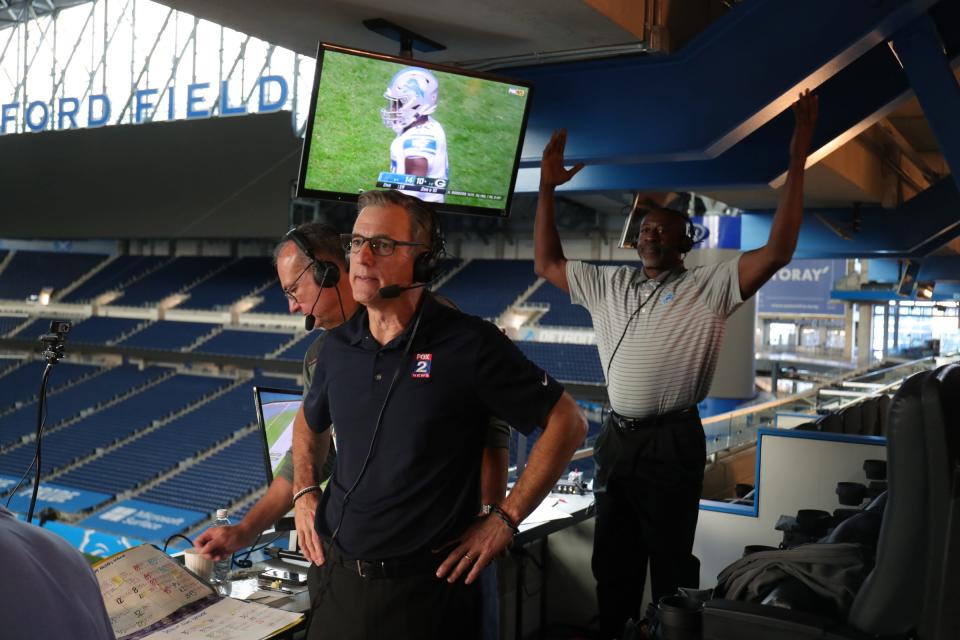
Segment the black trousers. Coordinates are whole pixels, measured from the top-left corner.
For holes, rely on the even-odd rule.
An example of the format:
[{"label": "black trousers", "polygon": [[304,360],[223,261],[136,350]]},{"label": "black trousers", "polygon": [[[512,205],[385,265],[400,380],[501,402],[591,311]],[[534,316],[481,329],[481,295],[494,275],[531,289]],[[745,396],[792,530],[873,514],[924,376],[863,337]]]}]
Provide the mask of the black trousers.
[{"label": "black trousers", "polygon": [[596,524],[592,567],[597,583],[601,638],[619,638],[628,619],[639,620],[648,561],[650,566],[653,600],[676,593],[678,587],[697,587],[699,583],[699,562],[692,553],[705,465],[705,437],[699,417],[695,411],[678,418],[636,431],[624,431],[608,418],[595,445],[596,477]]},{"label": "black trousers", "polygon": [[329,552],[324,566],[311,565],[308,573],[312,610],[307,640],[379,640],[383,638],[394,640],[438,640],[463,639],[479,640],[481,627],[479,582],[465,586],[462,578],[452,585],[430,573],[402,578],[362,578],[357,571],[332,560]]}]

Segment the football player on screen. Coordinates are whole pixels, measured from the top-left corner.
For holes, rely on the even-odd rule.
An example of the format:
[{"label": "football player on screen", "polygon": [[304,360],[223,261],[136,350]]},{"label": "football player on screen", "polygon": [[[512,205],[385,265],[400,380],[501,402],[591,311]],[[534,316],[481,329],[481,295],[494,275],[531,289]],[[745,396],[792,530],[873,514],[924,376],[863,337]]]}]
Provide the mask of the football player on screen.
[{"label": "football player on screen", "polygon": [[[407,67],[396,73],[390,82],[384,94],[388,102],[388,107],[380,110],[383,123],[397,134],[390,147],[391,172],[447,180],[448,176],[448,163],[446,139],[443,126],[430,116],[437,109],[438,93],[438,83],[436,77],[428,70],[416,67]],[[429,202],[444,202],[443,193],[425,193],[417,191],[400,190],[407,194]]]}]

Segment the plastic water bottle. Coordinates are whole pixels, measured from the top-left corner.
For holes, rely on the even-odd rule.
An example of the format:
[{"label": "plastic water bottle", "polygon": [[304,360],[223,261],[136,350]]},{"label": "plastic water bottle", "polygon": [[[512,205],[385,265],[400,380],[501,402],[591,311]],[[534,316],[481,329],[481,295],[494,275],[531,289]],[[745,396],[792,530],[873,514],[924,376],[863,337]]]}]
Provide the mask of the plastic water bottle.
[{"label": "plastic water bottle", "polygon": [[[220,584],[225,583],[231,567],[231,555],[214,563],[213,578],[214,582]],[[231,524],[228,518],[228,513],[227,509],[217,509],[216,516],[212,526],[216,527],[221,526],[226,526]]]}]

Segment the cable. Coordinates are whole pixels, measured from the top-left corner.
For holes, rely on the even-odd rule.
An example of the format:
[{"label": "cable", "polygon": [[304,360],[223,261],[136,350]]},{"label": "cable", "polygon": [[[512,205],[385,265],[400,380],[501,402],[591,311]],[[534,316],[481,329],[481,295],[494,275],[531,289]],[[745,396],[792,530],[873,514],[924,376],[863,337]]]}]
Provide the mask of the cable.
[{"label": "cable", "polygon": [[331,536],[331,542],[335,541],[343,522],[351,494],[358,486],[368,467],[383,420],[386,408],[388,404],[401,370],[405,367],[405,362],[417,333],[423,313],[424,304],[427,296],[422,295],[413,328],[397,367],[396,368],[379,413],[376,424],[366,456],[359,473],[354,483],[344,495],[339,521]]},{"label": "cable", "polygon": [[344,307],[342,301],[342,297],[340,292],[339,287],[333,287],[336,292],[339,305],[343,322],[346,323],[347,319],[345,315]]},{"label": "cable", "polygon": [[193,541],[184,535],[178,533],[170,536],[165,540],[162,551],[166,552],[169,544],[173,539],[177,538],[181,538],[187,542],[191,547],[194,546]]},{"label": "cable", "polygon": [[46,389],[50,375],[56,360],[53,359],[48,361],[42,376],[40,393],[38,401],[37,428],[36,443],[34,460],[36,465],[35,468],[35,477],[30,501],[26,518],[26,523],[31,523],[38,495],[41,474],[42,462],[42,437],[45,420],[46,394]]},{"label": "cable", "polygon": [[235,560],[236,565],[241,568],[249,568],[253,566],[253,562],[248,558],[252,553],[260,551],[268,547],[282,537],[285,532],[275,532],[274,536],[262,545],[258,547],[256,546],[263,535],[263,532],[260,534],[242,558]]},{"label": "cable", "polygon": [[[5,505],[8,509],[12,499],[20,488],[26,478],[34,468],[34,466],[38,461],[35,451],[35,455],[30,464],[21,477],[17,484],[8,496]],[[41,423],[40,434],[45,426],[46,412],[46,406],[44,406],[44,414]]]},{"label": "cable", "polygon": [[641,303],[629,318],[619,339],[611,355],[606,368],[606,380],[609,385],[609,372],[614,358],[621,344],[632,321],[648,302],[654,298],[655,293],[658,300],[660,291],[666,279],[662,282],[658,281],[657,285],[654,291],[645,299]]}]

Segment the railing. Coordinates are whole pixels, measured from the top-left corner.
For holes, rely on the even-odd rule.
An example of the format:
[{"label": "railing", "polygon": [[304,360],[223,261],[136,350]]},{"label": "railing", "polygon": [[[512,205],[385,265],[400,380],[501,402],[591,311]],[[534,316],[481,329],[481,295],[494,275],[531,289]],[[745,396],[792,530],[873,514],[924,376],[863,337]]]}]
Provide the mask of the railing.
[{"label": "railing", "polygon": [[[872,371],[860,370],[849,372],[827,383],[815,384],[811,389],[782,398],[775,399],[705,418],[702,422],[707,440],[707,454],[712,458],[719,452],[756,442],[756,430],[765,427],[774,427],[776,413],[814,413],[818,410],[827,409],[834,411],[855,403],[868,396],[894,391],[904,379],[918,371],[925,370],[949,361],[960,361],[960,355],[938,358],[928,357],[902,363]],[[593,439],[586,441],[586,446],[576,451],[570,462],[591,458],[593,454]],[[526,458],[524,451],[517,457],[521,467]],[[516,474],[517,468],[512,466],[509,471],[512,476]],[[823,397],[831,398],[830,402],[820,402]]]}]

